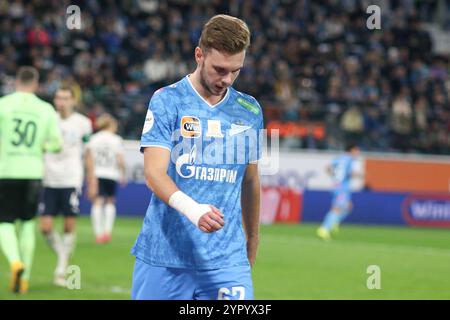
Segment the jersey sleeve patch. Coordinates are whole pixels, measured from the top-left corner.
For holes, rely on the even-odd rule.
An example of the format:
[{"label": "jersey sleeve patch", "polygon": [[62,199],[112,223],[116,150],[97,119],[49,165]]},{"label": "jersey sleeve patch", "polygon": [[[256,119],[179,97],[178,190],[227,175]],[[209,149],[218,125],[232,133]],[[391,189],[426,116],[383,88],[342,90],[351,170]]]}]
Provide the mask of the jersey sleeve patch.
[{"label": "jersey sleeve patch", "polygon": [[86,134],[82,136],[82,142],[85,144],[89,142],[91,135],[92,134]]},{"label": "jersey sleeve patch", "polygon": [[173,99],[169,100],[171,105],[167,105],[166,101],[162,99],[161,93],[158,93],[151,98],[145,120],[141,140],[141,146],[152,145],[154,144],[166,146],[168,148],[172,148],[172,134],[175,125],[176,109],[173,104]]},{"label": "jersey sleeve patch", "polygon": [[245,99],[241,97],[238,97],[237,100],[238,103],[245,108],[256,115],[258,115],[260,112],[259,108],[255,105],[251,103]]},{"label": "jersey sleeve patch", "polygon": [[147,133],[152,129],[154,122],[154,116],[152,111],[148,109],[145,120],[142,134],[146,134]]}]

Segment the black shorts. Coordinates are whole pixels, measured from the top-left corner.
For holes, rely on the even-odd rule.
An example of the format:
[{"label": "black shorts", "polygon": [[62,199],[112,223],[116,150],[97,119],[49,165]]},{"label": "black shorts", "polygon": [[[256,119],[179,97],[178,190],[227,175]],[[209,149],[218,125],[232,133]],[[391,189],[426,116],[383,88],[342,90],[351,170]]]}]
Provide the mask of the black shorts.
[{"label": "black shorts", "polygon": [[113,180],[100,178],[98,179],[99,183],[99,196],[104,197],[115,197],[116,192],[117,188],[117,182]]},{"label": "black shorts", "polygon": [[56,216],[61,214],[65,217],[73,217],[79,215],[79,195],[76,188],[53,188],[45,187],[44,190],[40,210],[40,214],[44,216]]},{"label": "black shorts", "polygon": [[41,180],[15,179],[0,179],[0,222],[5,222],[12,223],[17,220],[22,220],[24,221],[33,219],[37,214],[38,209],[39,197],[41,190]]}]

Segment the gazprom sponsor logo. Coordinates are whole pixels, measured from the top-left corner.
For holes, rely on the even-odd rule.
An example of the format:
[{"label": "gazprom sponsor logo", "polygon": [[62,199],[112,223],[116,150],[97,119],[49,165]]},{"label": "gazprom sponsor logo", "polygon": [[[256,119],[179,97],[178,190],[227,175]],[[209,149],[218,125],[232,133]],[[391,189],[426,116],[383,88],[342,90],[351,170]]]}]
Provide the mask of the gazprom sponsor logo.
[{"label": "gazprom sponsor logo", "polygon": [[403,216],[408,224],[420,226],[435,226],[450,227],[450,196],[416,195],[411,195],[406,198],[403,204]]},{"label": "gazprom sponsor logo", "polygon": [[194,145],[189,153],[181,155],[176,161],[176,170],[178,174],[183,178],[187,179],[192,178],[197,180],[234,183],[236,182],[237,174],[237,170],[226,169],[222,168],[213,168],[206,166],[195,165],[195,161],[197,154],[196,146]]},{"label": "gazprom sponsor logo", "polygon": [[171,153],[171,159],[172,163],[176,163],[181,156],[186,160],[191,151],[192,145],[196,146],[196,164],[219,165],[244,165],[257,162],[262,176],[275,175],[279,169],[279,134],[278,130],[271,130],[269,137],[266,129],[258,130],[238,120],[227,130],[217,122],[211,122],[207,119],[208,129],[206,134],[202,134],[199,130],[197,139],[186,139],[191,129],[195,127],[187,126],[184,127],[185,134],[183,134],[182,129],[177,129],[172,132],[171,139],[173,146]]}]

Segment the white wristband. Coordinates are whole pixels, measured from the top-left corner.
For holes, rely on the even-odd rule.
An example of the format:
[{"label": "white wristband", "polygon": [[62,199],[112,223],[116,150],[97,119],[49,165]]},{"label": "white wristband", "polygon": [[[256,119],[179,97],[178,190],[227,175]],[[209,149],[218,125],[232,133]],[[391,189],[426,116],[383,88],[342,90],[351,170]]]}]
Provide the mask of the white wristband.
[{"label": "white wristband", "polygon": [[198,227],[198,223],[202,215],[203,215],[211,210],[210,206],[206,204],[200,204],[184,193],[178,190],[171,195],[169,199],[168,204],[173,208],[187,217],[194,225]]}]

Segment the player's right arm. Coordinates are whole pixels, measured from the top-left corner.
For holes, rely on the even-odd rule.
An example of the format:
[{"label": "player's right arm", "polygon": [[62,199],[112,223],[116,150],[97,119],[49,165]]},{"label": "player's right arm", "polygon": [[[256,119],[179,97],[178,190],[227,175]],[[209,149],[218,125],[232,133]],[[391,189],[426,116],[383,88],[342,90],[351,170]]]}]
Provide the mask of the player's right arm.
[{"label": "player's right arm", "polygon": [[327,165],[325,168],[326,173],[331,177],[333,177],[333,167],[331,165]]},{"label": "player's right arm", "polygon": [[221,229],[224,225],[224,216],[218,209],[211,205],[200,204],[178,189],[175,183],[167,173],[170,157],[170,151],[164,148],[156,147],[146,147],[144,150],[144,171],[147,185],[157,197],[167,204],[183,214],[195,225],[204,232],[210,233]]},{"label": "player's right arm", "polygon": [[158,197],[160,199],[166,203],[168,203],[171,195],[180,189],[178,188],[171,178],[166,174],[170,159],[170,152],[169,150],[157,147],[146,147],[144,150],[144,171],[147,185]]},{"label": "player's right arm", "polygon": [[172,96],[163,97],[167,94],[164,89],[155,93],[150,102],[144,125],[141,141],[141,148],[144,154],[144,171],[147,185],[158,198],[185,216],[197,227],[204,232],[213,232],[222,228],[224,224],[223,215],[218,209],[211,205],[199,203],[180,190],[167,172],[171,159],[172,137],[177,119],[176,106],[172,104],[174,100]]},{"label": "player's right arm", "polygon": [[327,165],[325,169],[327,173],[331,178],[335,178],[336,174],[336,168],[338,164],[338,159],[336,158],[332,160],[332,162],[328,165]]}]

